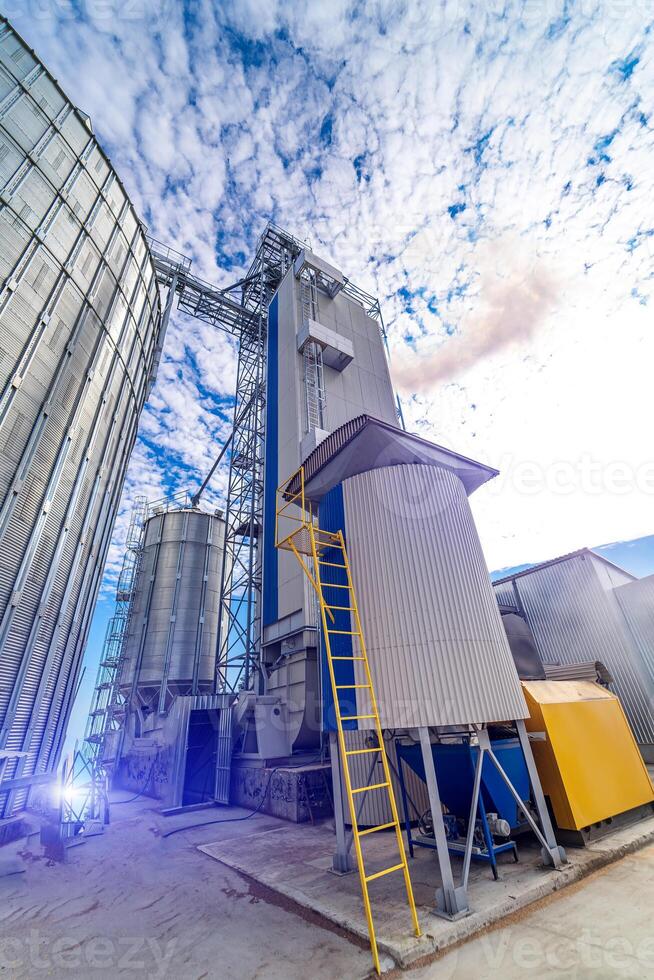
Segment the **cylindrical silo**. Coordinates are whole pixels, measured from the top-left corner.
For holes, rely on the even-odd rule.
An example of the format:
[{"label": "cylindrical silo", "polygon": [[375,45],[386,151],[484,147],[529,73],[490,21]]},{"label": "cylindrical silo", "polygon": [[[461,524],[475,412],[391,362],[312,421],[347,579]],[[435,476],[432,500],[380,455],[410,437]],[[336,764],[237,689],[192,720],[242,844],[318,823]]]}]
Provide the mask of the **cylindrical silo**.
[{"label": "cylindrical silo", "polygon": [[[321,528],[343,531],[383,729],[397,729],[509,721],[527,716],[526,706],[492,589],[463,481],[455,472],[442,466],[414,463],[373,468],[343,479],[322,498],[319,511]],[[338,684],[355,685],[347,714],[365,716],[371,712],[362,662],[343,659],[335,664]],[[346,658],[361,655],[351,612],[341,611],[332,626],[339,633],[331,639],[332,652]],[[326,725],[330,728],[330,683],[324,679]],[[326,565],[323,575],[332,573],[336,582],[343,573]],[[324,560],[335,564],[339,558],[327,552]],[[371,727],[365,720],[357,722],[359,728]]]},{"label": "cylindrical silo", "polygon": [[123,666],[119,683],[122,692],[132,707],[146,713],[167,711],[175,695],[208,693],[214,690],[220,584],[224,548],[225,524],[221,517],[191,509],[184,509],[155,514],[146,522],[142,555],[136,579],[128,631],[123,650]]},{"label": "cylindrical silo", "polygon": [[153,367],[161,335],[161,315],[155,272],[141,225],[116,174],[94,138],[88,118],[75,107],[5,19],[0,20],[0,551],[0,750],[24,754],[10,760],[0,794],[0,818],[23,807],[31,785],[45,779],[57,763],[79,673],[80,663],[141,409],[153,379]]}]

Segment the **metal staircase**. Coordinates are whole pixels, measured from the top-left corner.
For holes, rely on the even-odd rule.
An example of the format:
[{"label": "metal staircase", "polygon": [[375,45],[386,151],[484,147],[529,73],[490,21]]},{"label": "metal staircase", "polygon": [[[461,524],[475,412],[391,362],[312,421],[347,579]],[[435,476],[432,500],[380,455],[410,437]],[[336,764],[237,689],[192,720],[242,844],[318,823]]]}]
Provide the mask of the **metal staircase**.
[{"label": "metal staircase", "polygon": [[[342,530],[330,531],[319,528],[304,496],[304,472],[302,467],[277,490],[276,527],[276,548],[292,551],[315,589],[320,609],[322,639],[330,676],[333,704],[333,719],[337,733],[342,772],[348,801],[354,845],[373,960],[377,974],[381,971],[369,890],[370,883],[395,872],[402,872],[415,935],[419,937],[420,931],[402,834],[391,778],[352,576]],[[365,855],[364,839],[378,832],[393,829],[399,860],[389,866],[368,872],[369,857]],[[377,826],[359,829],[356,805],[367,792],[386,793],[392,820]],[[354,786],[349,759],[363,754],[382,764],[382,779],[372,776],[377,766],[371,765],[367,784]],[[364,727],[372,730],[374,744],[364,747],[349,748],[347,733],[358,729],[358,721],[369,722]],[[365,692],[365,711],[357,707],[358,691]],[[285,488],[299,477],[299,489],[295,494]]]}]

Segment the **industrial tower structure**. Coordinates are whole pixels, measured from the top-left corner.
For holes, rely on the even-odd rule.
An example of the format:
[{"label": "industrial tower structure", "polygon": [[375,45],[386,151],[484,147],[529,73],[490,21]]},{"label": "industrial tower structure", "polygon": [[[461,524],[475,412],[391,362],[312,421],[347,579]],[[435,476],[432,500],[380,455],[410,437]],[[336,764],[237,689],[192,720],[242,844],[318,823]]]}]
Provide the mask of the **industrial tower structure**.
[{"label": "industrial tower structure", "polygon": [[[302,254],[309,252],[309,246],[270,222],[258,239],[254,257],[245,277],[227,287],[219,289],[193,275],[190,259],[153,239],[149,240],[159,284],[167,293],[166,316],[176,297],[178,309],[230,333],[238,343],[238,359],[226,509],[226,539],[221,582],[216,688],[217,693],[236,693],[250,688],[259,665],[261,631],[262,563],[257,551],[263,525],[263,480],[266,392],[266,369],[269,305],[274,294],[288,271]],[[345,277],[340,277],[338,288],[383,327],[378,300],[357,287]],[[316,382],[316,407],[320,401]]]}]

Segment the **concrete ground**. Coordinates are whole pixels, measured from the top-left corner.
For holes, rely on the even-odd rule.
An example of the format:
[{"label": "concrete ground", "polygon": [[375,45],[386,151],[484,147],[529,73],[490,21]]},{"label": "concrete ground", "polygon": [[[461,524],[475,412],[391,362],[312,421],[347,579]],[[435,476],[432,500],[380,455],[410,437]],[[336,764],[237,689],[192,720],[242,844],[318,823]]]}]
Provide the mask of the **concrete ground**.
[{"label": "concrete ground", "polygon": [[[68,851],[67,864],[54,864],[43,859],[37,837],[1,849],[0,862],[8,869],[13,859],[18,873],[0,878],[0,978],[93,978],[98,977],[233,980],[316,978],[356,980],[370,975],[371,962],[367,944],[352,933],[352,921],[341,930],[328,919],[197,850],[199,846],[221,847],[256,857],[263,871],[284,856],[288,863],[295,861],[302,847],[285,847],[301,829],[261,814],[242,821],[248,812],[234,808],[210,809],[164,819],[153,802],[143,799],[112,808],[112,824],[104,834]],[[651,900],[654,893],[654,846],[646,847],[514,916],[466,944],[389,975],[420,980],[451,977],[461,980],[502,975],[505,980],[518,976],[641,977],[654,975],[654,944],[651,927]],[[319,841],[327,830],[314,829],[315,873],[339,886],[346,896],[357,878],[336,879],[322,868]],[[427,920],[432,885],[421,884],[422,920]],[[234,821],[192,829],[188,825],[227,817]],[[422,850],[419,860],[426,870],[430,854]],[[169,837],[162,836],[175,827],[189,827]],[[496,886],[502,891],[509,886],[506,877]]]},{"label": "concrete ground", "polygon": [[[435,850],[417,847],[409,865],[422,934],[419,938],[413,936],[402,878],[398,872],[371,883],[370,892],[379,950],[386,954],[388,966],[406,967],[467,939],[526,906],[576,882],[593,871],[654,841],[654,816],[583,848],[568,849],[569,862],[559,870],[543,867],[539,845],[529,836],[519,839],[519,862],[515,864],[509,852],[498,858],[500,878],[495,882],[487,863],[472,862],[468,888],[471,914],[453,922],[433,914],[435,888],[440,884]],[[365,941],[368,935],[361,897],[358,873],[342,877],[330,873],[334,839],[329,824],[313,827],[303,824],[289,830],[287,826],[238,841],[220,841],[200,847],[206,853],[297,904],[320,915],[323,920],[348,929]],[[377,833],[365,839],[364,852],[367,874],[395,865],[399,858],[393,833]],[[455,881],[459,885],[462,859],[453,858]]]},{"label": "concrete ground", "polygon": [[654,894],[654,844],[639,852],[625,857],[517,915],[512,916],[502,924],[443,955],[428,965],[403,972],[401,976],[409,980],[477,980],[518,980],[525,977],[569,978],[601,980],[605,978],[648,978],[654,976],[654,931],[652,913]]}]

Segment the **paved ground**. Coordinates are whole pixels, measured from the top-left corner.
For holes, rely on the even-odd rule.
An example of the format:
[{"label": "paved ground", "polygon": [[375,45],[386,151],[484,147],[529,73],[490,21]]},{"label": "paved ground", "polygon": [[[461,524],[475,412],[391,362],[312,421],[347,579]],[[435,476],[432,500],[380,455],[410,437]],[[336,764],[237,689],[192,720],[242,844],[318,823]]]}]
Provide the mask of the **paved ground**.
[{"label": "paved ground", "polygon": [[[539,899],[567,887],[597,869],[654,841],[654,820],[653,816],[583,848],[568,849],[569,862],[559,870],[543,867],[538,843],[528,834],[518,841],[519,863],[508,852],[499,857],[500,880],[494,881],[487,863],[472,862],[468,890],[471,914],[452,922],[432,914],[435,888],[440,884],[436,855],[432,849],[417,848],[409,866],[422,934],[418,939],[413,935],[401,874],[394,873],[371,883],[370,892],[379,949],[391,958],[389,962],[405,968],[428,956],[453,946]],[[334,839],[329,825],[313,827],[306,825],[280,828],[261,835],[253,832],[246,840],[220,841],[200,847],[204,852],[334,924],[345,927],[365,941],[368,935],[357,874],[339,878],[330,873]],[[394,834],[381,832],[367,837],[363,843],[367,873],[397,865],[398,855]],[[462,859],[453,859],[456,884],[460,882]]]},{"label": "paved ground", "polygon": [[[370,955],[364,944],[304,911],[301,915],[272,890],[248,880],[196,848],[211,841],[240,839],[243,850],[251,850],[252,833],[267,835],[274,854],[282,822],[268,816],[194,829],[163,838],[168,829],[225,815],[225,810],[209,810],[166,819],[146,800],[112,808],[114,822],[106,834],[71,850],[67,865],[49,864],[41,857],[37,839],[14,847],[22,873],[0,878],[0,976],[18,980],[43,976],[73,980],[108,976],[124,978],[165,977],[177,980],[293,980],[301,978],[357,980],[370,974]],[[654,975],[654,934],[651,911],[654,888],[654,847],[650,847],[590,877],[471,942],[411,971],[392,975],[414,979],[503,977],[648,977]],[[229,816],[242,816],[247,812],[232,808]],[[3,847],[0,857],[5,861],[11,850]]]},{"label": "paved ground", "polygon": [[525,977],[569,978],[601,980],[605,978],[651,978],[654,974],[654,845],[626,857],[565,890],[533,906],[521,915],[512,917],[504,924],[444,955],[430,965],[398,974],[407,980],[488,980],[521,980]]}]

